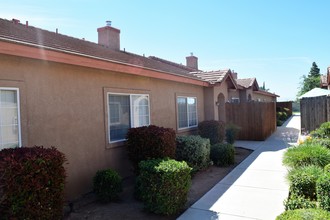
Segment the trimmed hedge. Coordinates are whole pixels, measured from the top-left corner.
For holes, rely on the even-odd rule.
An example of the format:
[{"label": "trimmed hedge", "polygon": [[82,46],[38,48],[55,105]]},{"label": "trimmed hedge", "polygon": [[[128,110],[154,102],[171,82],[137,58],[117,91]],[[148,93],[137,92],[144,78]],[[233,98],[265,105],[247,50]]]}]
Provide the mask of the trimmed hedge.
[{"label": "trimmed hedge", "polygon": [[220,166],[227,166],[235,163],[235,150],[232,144],[220,143],[211,146],[211,153],[210,155],[211,159],[215,165]]},{"label": "trimmed hedge", "polygon": [[147,210],[157,214],[162,214],[169,215],[178,213],[184,206],[186,202],[189,189],[191,185],[191,177],[190,175],[191,169],[185,161],[180,162],[172,159],[156,159],[154,160],[141,161],[139,164],[140,174],[137,181],[138,185],[137,188],[140,197],[144,203],[144,205]]},{"label": "trimmed hedge", "polygon": [[174,159],[176,151],[176,134],[174,130],[169,128],[160,127],[153,125],[135,128],[131,128],[128,130],[126,143],[130,160],[132,161],[135,172],[138,172],[138,166],[139,162],[144,160],[169,157]]},{"label": "trimmed hedge", "polygon": [[223,142],[225,135],[225,126],[224,122],[220,121],[212,120],[208,120],[210,121],[204,121],[198,124],[198,133],[201,137],[210,139],[210,143],[211,145]]},{"label": "trimmed hedge", "polygon": [[97,171],[97,172],[93,179],[93,188],[95,193],[99,199],[103,202],[109,202],[118,199],[118,194],[123,191],[122,190],[122,179],[120,175],[115,171],[111,169],[105,169],[107,170],[103,170]]},{"label": "trimmed hedge", "polygon": [[325,147],[318,144],[312,144],[309,142],[304,142],[304,143],[299,145],[299,146],[289,148],[285,153],[283,159],[283,164],[287,166],[292,168],[297,167],[311,165],[315,165],[319,166],[323,168],[326,165],[330,163],[330,150]]},{"label": "trimmed hedge", "polygon": [[317,197],[319,204],[320,208],[330,211],[330,173],[326,172],[328,173],[324,173],[318,180],[316,186],[317,193]]},{"label": "trimmed hedge", "polygon": [[320,209],[297,209],[295,210],[289,210],[282,213],[281,215],[277,216],[276,220],[323,220],[330,219],[330,213],[324,210]]},{"label": "trimmed hedge", "polygon": [[210,155],[210,143],[209,139],[203,138],[199,136],[178,136],[176,139],[176,143],[177,147],[176,152],[176,159],[180,161],[186,161],[189,166],[193,168],[193,172],[196,172],[207,167],[211,164]]},{"label": "trimmed hedge", "polygon": [[1,219],[61,219],[64,202],[64,187],[66,175],[64,165],[66,159],[64,154],[60,152],[55,148],[34,147],[26,148],[3,149],[0,153],[0,207]]},{"label": "trimmed hedge", "polygon": [[319,167],[314,165],[310,165],[310,166],[301,167],[290,170],[287,177],[290,183],[290,192],[298,196],[302,196],[307,199],[314,200],[316,200],[316,184],[317,180],[323,173],[323,169]]},{"label": "trimmed hedge", "polygon": [[284,201],[285,210],[305,209],[310,208],[317,208],[317,206],[316,201],[312,201],[308,199],[307,199],[303,196],[298,195],[294,194],[291,194],[288,199]]}]

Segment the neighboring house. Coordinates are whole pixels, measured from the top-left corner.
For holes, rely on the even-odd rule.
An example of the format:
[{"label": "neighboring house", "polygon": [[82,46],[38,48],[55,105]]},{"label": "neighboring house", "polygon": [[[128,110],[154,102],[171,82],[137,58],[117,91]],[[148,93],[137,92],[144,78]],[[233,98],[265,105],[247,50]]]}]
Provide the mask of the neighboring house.
[{"label": "neighboring house", "polygon": [[278,95],[271,93],[261,89],[258,84],[256,78],[252,78],[238,79],[237,77],[237,73],[233,73],[233,76],[236,81],[238,88],[237,90],[230,90],[229,95],[229,101],[234,102],[249,102],[253,101],[264,102],[276,102],[277,100]]},{"label": "neighboring house", "polygon": [[172,128],[179,134],[195,133],[198,123],[204,120],[225,120],[225,102],[230,98],[230,92],[239,89],[230,70],[208,72],[198,71],[198,58],[192,55],[187,57],[187,65],[182,65],[154,57],[145,57],[120,50],[120,30],[107,25],[98,29],[98,44],[37,28],[21,23],[15,19],[11,21],[0,19],[0,148],[41,145],[48,147],[55,146],[66,155],[68,162],[66,166],[68,178],[66,188],[67,199],[71,200],[90,190],[92,186],[92,179],[97,170],[111,167],[116,170],[124,177],[131,175],[130,164],[128,160],[126,150],[123,146],[127,129],[151,124]]},{"label": "neighboring house", "polygon": [[321,87],[322,89],[326,89],[330,90],[330,67],[327,68],[327,73],[325,75],[321,75],[320,79],[321,81]]}]

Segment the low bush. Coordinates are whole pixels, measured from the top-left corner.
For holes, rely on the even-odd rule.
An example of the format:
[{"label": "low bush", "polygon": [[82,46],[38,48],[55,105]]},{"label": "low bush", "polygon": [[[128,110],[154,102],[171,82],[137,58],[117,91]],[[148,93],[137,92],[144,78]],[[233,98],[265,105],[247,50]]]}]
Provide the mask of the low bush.
[{"label": "low bush", "polygon": [[138,177],[138,184],[137,189],[146,209],[154,213],[169,215],[178,213],[184,206],[187,200],[187,196],[191,183],[191,177],[190,175],[191,169],[184,160],[181,162],[170,159],[157,159],[153,160],[141,161],[139,165],[140,170],[140,174]]},{"label": "low bush", "polygon": [[329,149],[330,149],[330,139],[322,138],[312,138],[306,141],[308,142],[312,145],[320,145],[325,147]]},{"label": "low bush", "polygon": [[324,172],[329,172],[330,174],[330,164],[327,164],[324,168]]},{"label": "low bush", "polygon": [[299,145],[299,146],[289,148],[285,153],[283,159],[283,164],[291,168],[309,165],[315,165],[319,166],[323,168],[326,165],[330,163],[330,150],[318,144],[312,144],[309,142],[304,142],[304,143]]},{"label": "low bush", "polygon": [[311,136],[317,138],[330,138],[330,122],[325,122],[321,124],[319,128],[315,130],[310,133]]},{"label": "low bush", "polygon": [[54,147],[50,148],[36,147],[24,148],[5,149],[0,152],[0,219],[61,219],[63,210],[64,198],[65,171],[64,164],[66,160],[64,154],[60,152]]},{"label": "low bush", "polygon": [[234,143],[237,139],[240,129],[240,127],[234,124],[230,124],[226,125],[225,136],[226,134],[226,141],[230,144],[234,144]]},{"label": "low bush", "polygon": [[166,128],[160,127],[153,125],[135,128],[131,128],[128,130],[126,143],[130,160],[132,161],[135,172],[138,173],[138,163],[143,160],[161,158],[169,157],[170,158],[175,158],[176,148],[176,134],[174,130],[170,128]]},{"label": "low bush", "polygon": [[177,144],[176,153],[176,159],[180,161],[186,161],[189,166],[193,168],[193,172],[196,172],[207,167],[211,164],[210,155],[210,143],[209,139],[203,138],[199,136],[178,136],[176,139],[176,146]]},{"label": "low bush", "polygon": [[215,165],[220,166],[227,166],[235,163],[235,150],[233,146],[234,145],[223,143],[221,144],[216,144],[211,146],[211,153],[210,155],[211,159]]},{"label": "low bush", "polygon": [[210,139],[210,143],[211,145],[223,142],[225,135],[225,123],[221,121],[212,120],[208,121],[204,121],[198,124],[198,132],[201,137]]},{"label": "low bush", "polygon": [[115,171],[111,169],[105,169],[107,170],[102,170],[97,172],[93,179],[93,188],[95,193],[100,201],[105,202],[113,201],[114,200],[118,199],[119,196],[118,196],[121,191],[122,193],[122,179],[120,175]]},{"label": "low bush", "polygon": [[325,172],[318,180],[316,186],[317,195],[317,199],[319,203],[320,208],[330,211],[330,174],[329,172]]},{"label": "low bush", "polygon": [[324,210],[320,209],[297,209],[295,210],[289,210],[282,213],[281,215],[277,216],[276,220],[323,220],[330,219],[330,213]]},{"label": "low bush", "polygon": [[294,194],[291,194],[288,199],[284,201],[285,210],[303,209],[312,208],[317,208],[316,201],[312,201],[308,199],[307,199],[303,196],[298,195]]},{"label": "low bush", "polygon": [[314,165],[309,165],[311,166],[307,166],[296,168],[290,170],[287,177],[289,181],[290,187],[290,193],[298,196],[302,196],[307,199],[312,200],[316,200],[316,184],[317,180],[323,173],[323,169],[319,167]]}]

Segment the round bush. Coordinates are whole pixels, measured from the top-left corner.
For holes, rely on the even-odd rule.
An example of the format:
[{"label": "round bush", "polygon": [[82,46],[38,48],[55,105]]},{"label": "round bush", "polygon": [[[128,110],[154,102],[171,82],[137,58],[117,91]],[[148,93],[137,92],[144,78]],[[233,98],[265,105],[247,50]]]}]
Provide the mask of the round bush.
[{"label": "round bush", "polygon": [[330,139],[322,138],[313,138],[307,141],[311,143],[309,144],[316,145],[320,145],[325,147],[329,149],[330,149]]},{"label": "round bush", "polygon": [[310,166],[295,168],[289,171],[288,176],[287,176],[290,183],[290,192],[298,196],[302,196],[305,198],[312,200],[316,200],[316,184],[317,180],[323,173],[323,169],[319,167],[314,165],[310,165]]},{"label": "round bush", "polygon": [[283,164],[291,168],[296,167],[311,165],[315,165],[319,166],[323,168],[326,165],[330,163],[330,150],[325,147],[318,144],[312,144],[309,142],[304,142],[304,143],[298,146],[289,148],[285,153],[283,159]]},{"label": "round bush", "polygon": [[211,153],[210,155],[211,159],[215,165],[220,166],[227,166],[235,163],[235,150],[233,146],[234,145],[223,143],[221,144],[216,144],[211,146]]},{"label": "round bush", "polygon": [[330,174],[330,164],[327,164],[324,168],[324,172],[329,172]]},{"label": "round bush", "polygon": [[319,128],[311,132],[311,136],[313,137],[320,138],[330,138],[330,122],[324,122],[326,123],[322,123]]},{"label": "round bush", "polygon": [[297,209],[295,210],[289,210],[282,213],[281,215],[277,216],[276,220],[321,220],[330,219],[330,213],[324,210],[320,209]]},{"label": "round bush", "polygon": [[128,155],[133,165],[135,172],[138,173],[138,165],[140,161],[151,159],[164,158],[175,158],[176,148],[176,135],[175,131],[171,128],[157,127],[159,126],[151,125],[150,126],[146,126],[134,128],[129,128],[127,135],[127,139],[126,143],[128,151]]},{"label": "round bush", "polygon": [[198,126],[198,133],[201,137],[210,139],[210,143],[211,145],[223,142],[225,134],[225,126],[224,122],[220,121],[212,120],[208,120],[210,121],[204,121],[199,123]]},{"label": "round bush", "polygon": [[106,169],[108,170],[102,170],[97,172],[93,180],[94,184],[93,186],[94,190],[94,191],[97,196],[101,201],[106,202],[112,201],[118,199],[118,194],[123,191],[122,190],[122,179],[119,174],[115,171],[111,169]]},{"label": "round bush", "polygon": [[189,166],[193,168],[193,172],[196,172],[207,167],[211,164],[210,157],[210,143],[209,139],[203,138],[199,136],[178,136],[176,139],[176,146],[177,144],[176,153],[176,159],[180,161],[186,161]]},{"label": "round bush", "polygon": [[319,178],[316,185],[317,195],[317,199],[319,203],[320,208],[330,211],[330,173],[328,172],[326,172]]}]

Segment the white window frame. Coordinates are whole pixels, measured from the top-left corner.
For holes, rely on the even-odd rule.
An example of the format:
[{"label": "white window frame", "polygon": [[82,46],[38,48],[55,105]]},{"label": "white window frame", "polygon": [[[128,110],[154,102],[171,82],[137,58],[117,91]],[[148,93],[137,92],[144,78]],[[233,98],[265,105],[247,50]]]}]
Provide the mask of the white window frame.
[{"label": "white window frame", "polygon": [[[108,117],[108,141],[110,144],[125,141],[126,139],[117,140],[115,141],[111,141],[110,132],[110,109],[109,96],[112,95],[116,95],[129,96],[130,110],[130,128],[133,128],[134,126],[132,118],[133,118],[132,101],[132,96],[146,96],[148,99],[148,118],[149,124],[144,126],[148,126],[151,124],[150,113],[150,98],[149,94],[145,94],[127,93],[119,93],[107,92],[107,103],[108,113],[107,111]],[[119,121],[118,125],[120,123]],[[111,123],[114,124],[116,123]]]},{"label": "white window frame", "polygon": [[21,129],[21,123],[20,106],[20,95],[19,88],[11,87],[0,87],[0,91],[4,90],[15,91],[16,91],[17,98],[16,96],[17,102],[17,116],[18,132],[18,147],[22,147]]},{"label": "white window frame", "polygon": [[[177,106],[177,113],[178,111],[177,118],[177,122],[178,130],[180,130],[192,128],[196,128],[198,125],[198,102],[197,97],[189,96],[177,96],[176,100]],[[178,102],[178,98],[185,98],[187,102],[187,121],[188,126],[186,127],[179,127],[179,111]],[[190,98],[195,99],[196,103],[196,125],[190,126],[189,125],[189,114],[188,99]]]}]

